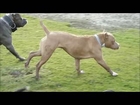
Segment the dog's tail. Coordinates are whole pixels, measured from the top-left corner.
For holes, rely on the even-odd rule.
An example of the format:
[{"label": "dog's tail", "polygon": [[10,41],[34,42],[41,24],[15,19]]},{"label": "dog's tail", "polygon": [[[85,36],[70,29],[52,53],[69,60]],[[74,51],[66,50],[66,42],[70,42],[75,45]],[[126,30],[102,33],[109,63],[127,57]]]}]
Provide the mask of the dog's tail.
[{"label": "dog's tail", "polygon": [[40,24],[47,35],[51,34],[50,33],[50,32],[47,28],[40,19]]}]

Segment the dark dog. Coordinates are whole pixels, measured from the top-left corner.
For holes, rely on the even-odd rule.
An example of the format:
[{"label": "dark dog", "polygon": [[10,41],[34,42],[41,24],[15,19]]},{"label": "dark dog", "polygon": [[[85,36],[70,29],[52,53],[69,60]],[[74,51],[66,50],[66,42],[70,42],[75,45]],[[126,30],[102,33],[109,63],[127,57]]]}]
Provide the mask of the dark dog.
[{"label": "dark dog", "polygon": [[4,45],[13,55],[21,61],[23,61],[26,59],[24,58],[19,56],[19,55],[15,50],[13,45],[12,44],[12,35],[11,37],[12,32],[14,32],[18,29],[16,28],[23,27],[27,24],[27,20],[22,18],[20,14],[18,13],[9,13],[11,14],[7,14],[1,18],[0,19],[0,45]]}]

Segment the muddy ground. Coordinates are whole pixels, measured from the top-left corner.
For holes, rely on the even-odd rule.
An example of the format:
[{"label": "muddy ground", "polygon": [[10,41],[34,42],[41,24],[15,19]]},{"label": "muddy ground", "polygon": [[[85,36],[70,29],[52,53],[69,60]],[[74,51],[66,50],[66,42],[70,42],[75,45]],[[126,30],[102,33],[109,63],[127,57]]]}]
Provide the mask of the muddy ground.
[{"label": "muddy ground", "polygon": [[91,29],[104,30],[102,29],[110,30],[123,29],[130,28],[134,28],[139,29],[140,27],[140,13],[31,13],[33,14],[28,14],[28,15],[45,19],[55,20],[56,21],[69,22],[71,27],[82,28]]}]

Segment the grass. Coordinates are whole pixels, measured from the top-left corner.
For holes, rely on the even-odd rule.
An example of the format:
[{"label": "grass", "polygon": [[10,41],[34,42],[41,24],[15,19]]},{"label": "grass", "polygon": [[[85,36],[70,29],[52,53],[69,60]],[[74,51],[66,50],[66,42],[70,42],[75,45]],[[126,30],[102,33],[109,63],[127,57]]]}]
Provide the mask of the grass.
[{"label": "grass", "polygon": [[[109,76],[111,75],[103,69],[100,65],[98,65],[94,59],[86,59],[81,61],[81,69],[86,72],[78,77],[74,65],[74,59],[61,49],[56,49],[52,56],[47,63],[43,65],[40,71],[40,75],[41,77],[39,81],[36,81],[34,77],[35,75],[35,66],[41,57],[36,57],[31,60],[29,68],[27,69],[24,68],[24,63],[26,62],[21,62],[12,55],[4,46],[0,46],[0,73],[1,79],[0,88],[0,92],[13,91],[22,87],[26,86],[30,86],[32,91],[58,92],[80,92],[78,91],[87,92],[100,92],[105,90],[109,90],[129,92],[136,92],[140,91],[140,87],[139,85],[140,81],[139,60],[139,30],[135,29],[125,29],[127,30],[112,31],[117,41],[120,43],[121,47],[119,50],[114,50],[103,48],[103,55],[105,60],[112,70],[113,70],[120,75],[116,77]],[[27,15],[23,14],[23,18],[24,17],[28,19],[28,23],[25,27],[20,29],[12,34],[13,38],[13,44],[17,52],[23,57],[27,58],[30,51],[34,51],[38,49],[40,40],[44,36],[44,32],[40,26],[38,18],[31,17]],[[52,21],[45,19],[44,23],[48,28],[49,30],[54,31],[52,30],[59,31],[64,31],[79,35],[92,35],[99,31],[95,30],[77,29],[69,26],[69,23]],[[14,77],[9,74],[14,71],[19,71],[24,74]],[[26,75],[27,72],[31,72],[31,74]],[[1,17],[5,14],[0,14]]]}]

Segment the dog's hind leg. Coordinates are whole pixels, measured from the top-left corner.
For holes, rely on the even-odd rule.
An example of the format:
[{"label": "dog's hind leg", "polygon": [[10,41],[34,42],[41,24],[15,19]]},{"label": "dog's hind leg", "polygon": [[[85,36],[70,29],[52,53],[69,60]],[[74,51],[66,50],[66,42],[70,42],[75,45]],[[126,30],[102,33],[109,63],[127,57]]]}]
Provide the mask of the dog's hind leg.
[{"label": "dog's hind leg", "polygon": [[76,59],[75,57],[75,65],[77,72],[78,75],[82,73],[85,73],[81,70],[80,69],[80,59]]},{"label": "dog's hind leg", "polygon": [[31,59],[36,56],[41,56],[41,51],[39,49],[38,51],[30,52],[30,53],[25,64],[25,68],[27,68],[29,64]]},{"label": "dog's hind leg", "polygon": [[40,79],[39,78],[39,71],[42,65],[46,63],[48,61],[55,49],[53,50],[48,50],[47,48],[47,51],[43,53],[43,54],[40,61],[37,63],[36,68],[36,80]]}]

